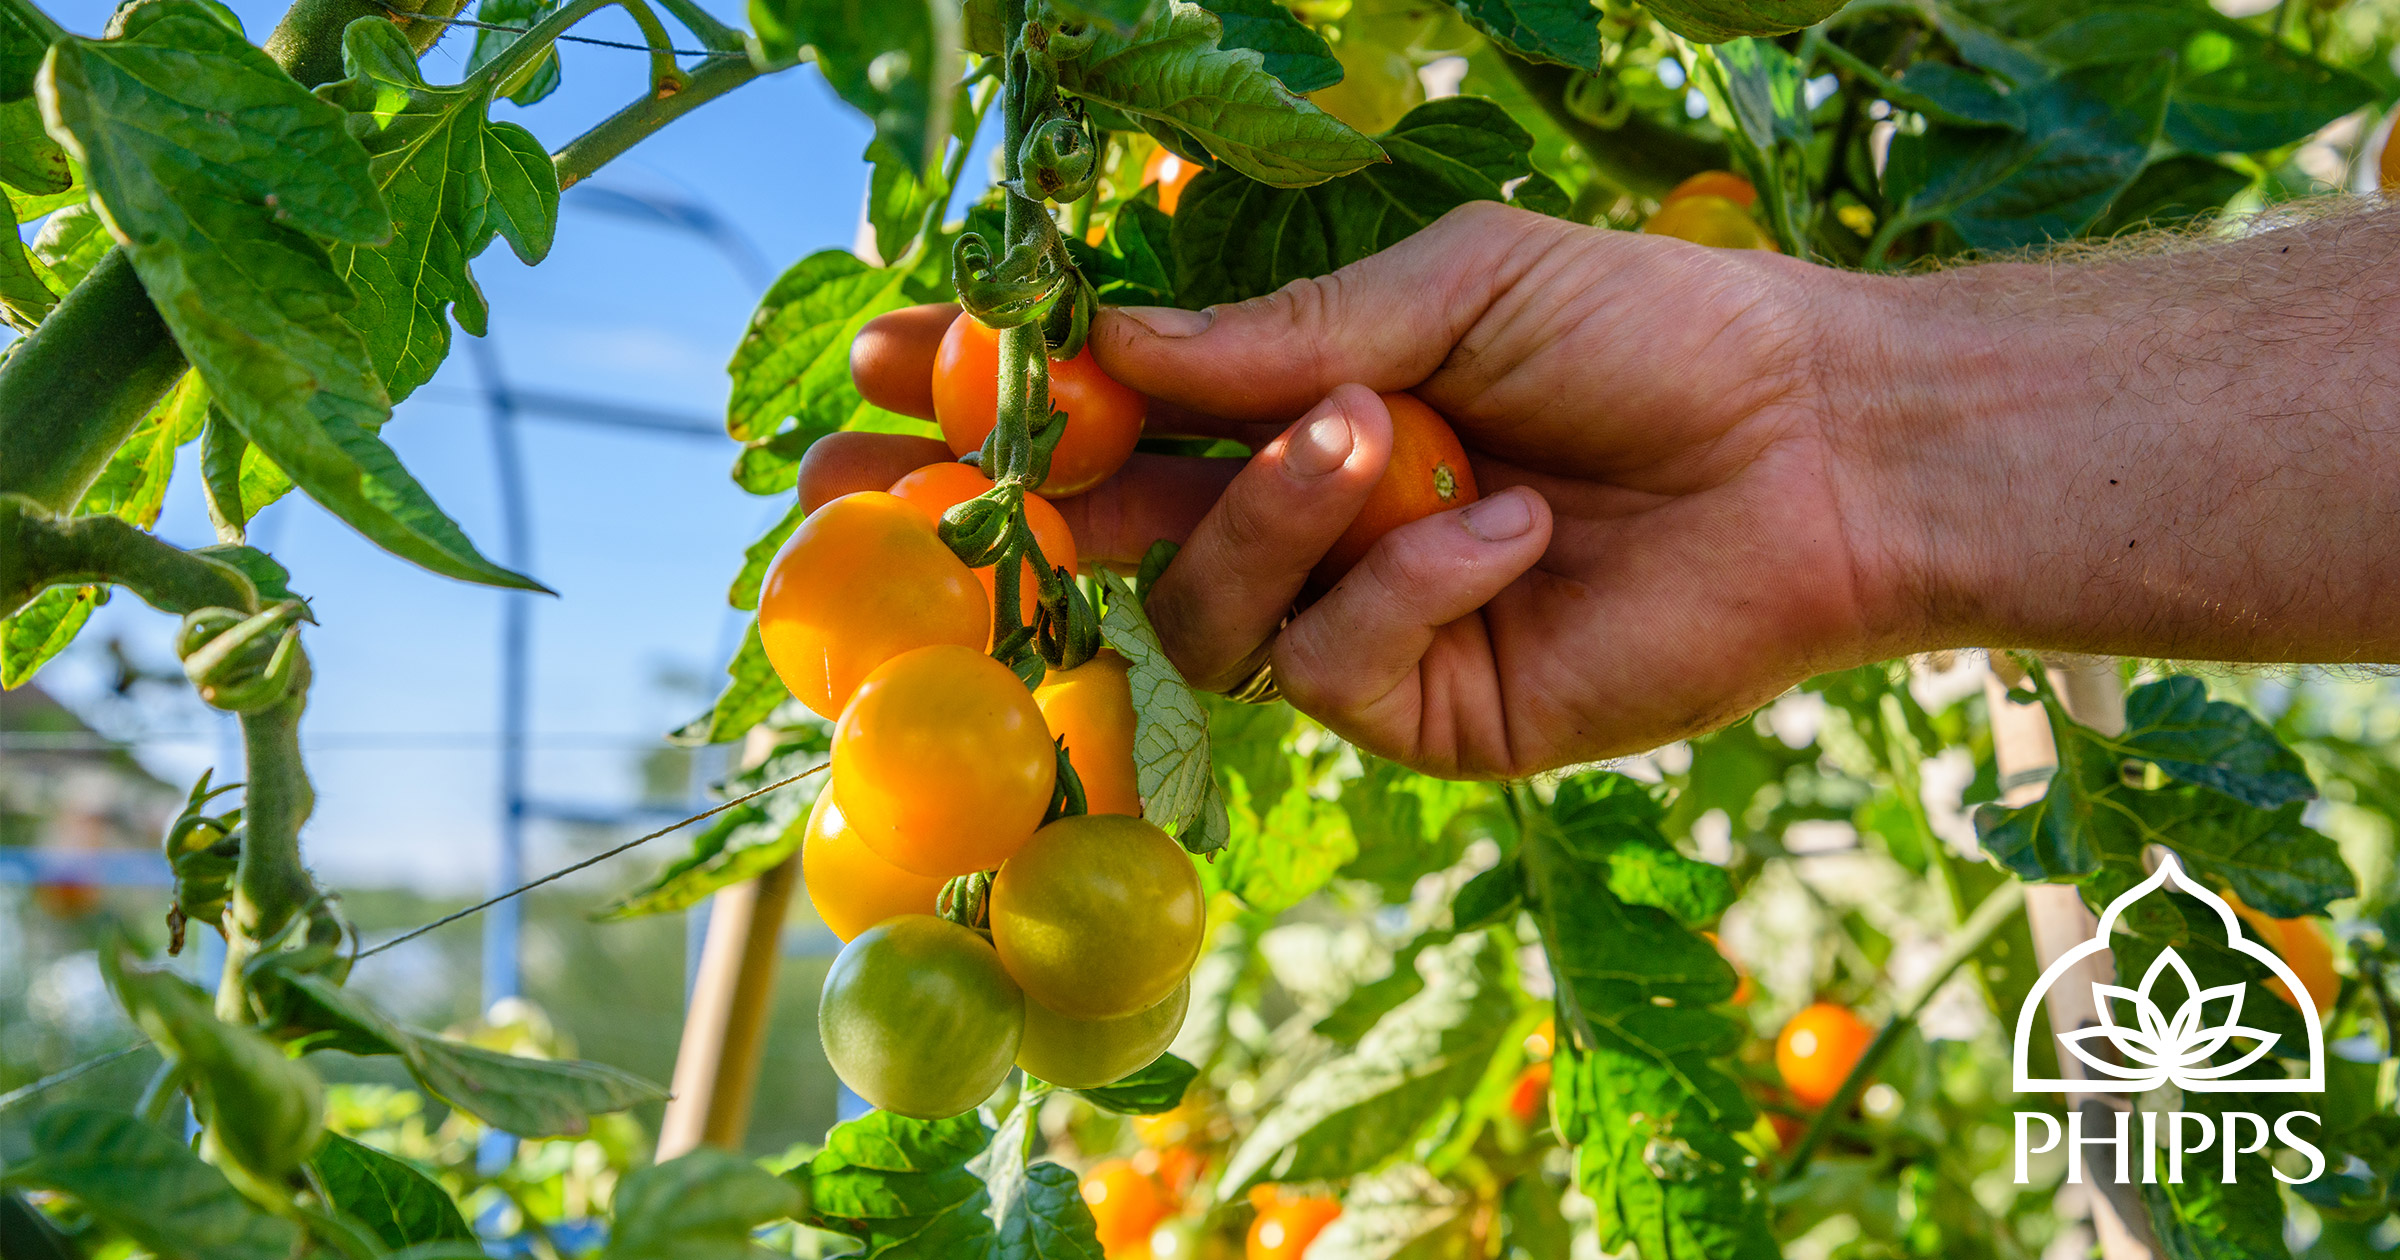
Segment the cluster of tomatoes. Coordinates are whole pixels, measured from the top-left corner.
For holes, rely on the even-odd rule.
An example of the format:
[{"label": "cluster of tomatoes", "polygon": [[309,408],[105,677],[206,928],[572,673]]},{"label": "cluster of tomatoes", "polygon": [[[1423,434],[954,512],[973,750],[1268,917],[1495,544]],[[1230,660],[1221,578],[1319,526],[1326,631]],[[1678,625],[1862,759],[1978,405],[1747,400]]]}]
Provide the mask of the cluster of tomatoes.
[{"label": "cluster of tomatoes", "polygon": [[[831,1065],[863,1099],[898,1114],[932,1120],[980,1105],[1017,1066],[1052,1084],[1081,1088],[1113,1082],[1157,1059],[1180,1028],[1205,922],[1201,882],[1183,849],[1142,818],[1133,759],[1134,714],[1125,662],[1110,652],[1049,675],[1033,690],[993,655],[995,575],[966,565],[936,532],[945,512],[994,488],[974,465],[945,462],[910,472],[887,491],[846,494],[810,512],[773,560],[761,591],[759,630],[767,656],[795,697],[834,723],[830,778],[806,823],[801,859],[807,893],[825,923],[847,943],[830,970],[820,1002],[820,1031]],[[1053,398],[1069,419],[1044,490],[1074,494],[1114,473],[1139,435],[1142,399],[1091,366],[1088,354],[1051,366]],[[954,452],[976,450],[995,422],[996,334],[962,315],[943,342],[936,380],[937,409]],[[1074,574],[1075,544],[1056,508],[1029,491],[1022,507],[1046,565]],[[1021,624],[1033,621],[1038,577],[1023,560]]]}]

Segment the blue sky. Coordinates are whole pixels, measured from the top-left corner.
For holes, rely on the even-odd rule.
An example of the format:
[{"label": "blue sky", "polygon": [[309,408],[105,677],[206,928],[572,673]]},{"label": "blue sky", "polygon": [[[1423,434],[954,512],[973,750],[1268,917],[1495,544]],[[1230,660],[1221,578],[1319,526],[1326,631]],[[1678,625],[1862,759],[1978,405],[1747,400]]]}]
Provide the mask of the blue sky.
[{"label": "blue sky", "polygon": [[[783,507],[739,491],[726,476],[736,447],[720,435],[694,439],[529,419],[521,427],[533,526],[532,573],[560,593],[536,602],[531,777],[535,796],[605,807],[633,798],[633,760],[704,701],[665,694],[653,681],[664,666],[715,679],[737,623],[723,599],[741,550]],[[320,802],[306,840],[312,864],[336,886],[406,884],[464,891],[484,884],[496,831],[499,611],[504,595],[435,577],[383,554],[302,496],[262,513],[252,535],[290,568],[321,622],[308,639],[318,674],[305,731]],[[491,307],[491,342],[512,384],[721,420],[728,359],[757,297],[756,281],[708,241],[582,208],[567,196],[554,251],[540,268],[525,268],[499,243],[475,264]],[[688,115],[599,172],[594,185],[696,200],[732,223],[773,269],[853,239],[865,182],[866,125],[807,66],[751,84]],[[439,376],[400,408],[384,435],[440,504],[491,554],[502,547],[490,435],[464,337]],[[564,44],[565,86],[533,109],[495,108],[555,149],[639,92],[646,60],[638,53]],[[71,703],[94,696],[105,675],[96,649],[113,631],[148,662],[171,667],[172,619],[119,597],[43,680]],[[183,783],[224,750],[219,721],[181,697],[152,727],[199,736],[148,746],[146,761]],[[183,546],[214,541],[198,490],[195,443],[179,469],[159,531]],[[52,0],[48,10],[73,30],[96,33],[112,7],[97,0]],[[458,78],[471,42],[459,31],[424,59],[429,79]],[[233,0],[253,39],[263,39],[282,10],[280,0]],[[636,40],[631,22],[613,8],[578,27],[579,33]],[[529,864],[538,871],[565,856],[555,837],[535,828]]]}]

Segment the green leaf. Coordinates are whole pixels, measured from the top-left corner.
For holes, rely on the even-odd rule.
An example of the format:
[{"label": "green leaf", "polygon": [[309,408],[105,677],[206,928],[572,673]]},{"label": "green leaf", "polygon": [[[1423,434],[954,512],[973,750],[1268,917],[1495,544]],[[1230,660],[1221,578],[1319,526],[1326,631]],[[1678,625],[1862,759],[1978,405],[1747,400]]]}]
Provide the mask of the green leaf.
[{"label": "green leaf", "polygon": [[[853,425],[868,409],[851,380],[848,349],[861,328],[874,317],[908,304],[906,272],[897,267],[873,268],[844,250],[827,250],[803,258],[780,277],[761,300],[728,369],[733,379],[726,424],[730,435],[756,449],[771,439],[779,462],[789,465],[818,437]],[[773,492],[746,479],[745,486],[756,492]],[[789,489],[789,478],[779,478],[774,489]]]},{"label": "green leaf", "polygon": [[270,1189],[306,1162],[323,1136],[324,1088],[314,1071],[283,1054],[282,1048],[255,1029],[218,1020],[208,995],[173,972],[142,967],[121,940],[101,953],[102,969],[111,989],[132,1020],[184,1078],[193,1092],[196,1113],[221,1166],[236,1181]]},{"label": "green leaf", "polygon": [[877,1111],[831,1129],[824,1147],[810,1161],[783,1174],[803,1191],[802,1223],[851,1236],[863,1243],[863,1260],[884,1257],[930,1260],[975,1260],[989,1254],[996,1230],[986,1211],[992,1202],[983,1180],[966,1167],[991,1141],[992,1131],[972,1112],[943,1121],[916,1121]]},{"label": "green leaf", "polygon": [[888,262],[897,262],[912,244],[932,205],[931,190],[906,163],[889,156],[880,144],[870,143],[866,156],[871,165],[866,208],[867,220],[874,233],[876,256]]},{"label": "green leaf", "polygon": [[92,613],[106,598],[106,587],[51,587],[12,615],[0,620],[0,689],[15,689],[33,676],[45,664],[71,644]]},{"label": "green leaf", "polygon": [[1378,139],[1390,161],[1305,189],[1278,188],[1224,171],[1205,171],[1186,188],[1174,219],[1172,236],[1181,304],[1197,307],[1260,296],[1298,278],[1323,275],[1399,242],[1458,206],[1474,200],[1503,200],[1506,183],[1531,174],[1532,137],[1499,106],[1481,98],[1459,96],[1420,104]]},{"label": "green leaf", "polygon": [[1149,9],[1151,0],[1062,0],[1060,7],[1069,12],[1079,13],[1109,24],[1119,30],[1131,29]]},{"label": "green leaf", "polygon": [[1769,41],[1747,38],[1727,42],[1711,51],[1724,77],[1726,104],[1751,147],[1760,154],[1772,153],[1779,143],[1807,144],[1811,133],[1801,67],[1793,56]]},{"label": "green leaf", "polygon": [[[1218,47],[1225,50],[1254,49],[1262,54],[1262,68],[1294,93],[1308,93],[1332,86],[1343,78],[1343,69],[1322,37],[1278,0],[1201,0],[1202,5],[1217,16],[1223,28]],[[1126,0],[1132,12],[1119,28],[1133,26],[1147,7],[1146,0]]]},{"label": "green leaf", "polygon": [[369,154],[372,178],[392,211],[396,229],[389,242],[370,247],[340,244],[331,251],[335,268],[359,295],[346,318],[364,336],[378,374],[395,402],[431,378],[449,351],[452,307],[462,327],[480,336],[486,326],[486,305],[468,263],[504,233],[519,258],[530,266],[543,260],[555,235],[559,189],[551,158],[529,131],[514,124],[489,122],[490,83],[434,88],[419,74],[416,49],[391,21],[354,20],[342,38],[346,79],[319,89],[318,96],[348,111],[348,128]]},{"label": "green leaf", "polygon": [[2087,232],[2100,239],[2148,227],[2170,227],[2214,214],[2253,183],[2251,176],[2203,156],[2184,154],[2153,161],[2112,204],[2107,214]]},{"label": "green leaf", "polygon": [[1258,1180],[1303,1181],[1342,1177],[1370,1170],[1403,1153],[1420,1133],[1482,1077],[1509,1026],[1514,1006],[1502,976],[1501,947],[1480,933],[1428,951],[1418,960],[1427,987],[1379,1021],[1352,1053],[1327,1062],[1296,1081],[1231,1154],[1219,1183],[1220,1198],[1229,1199]]},{"label": "green leaf", "polygon": [[323,1033],[320,1047],[364,1055],[397,1055],[421,1086],[456,1107],[497,1128],[526,1137],[579,1136],[589,1130],[588,1117],[666,1099],[666,1090],[615,1068],[589,1061],[536,1059],[496,1052],[405,1027],[385,1016],[363,997],[317,974],[275,972],[275,987],[286,1007],[282,1016],[293,1031]]},{"label": "green leaf", "polygon": [[1339,872],[1343,877],[1372,881],[1390,897],[1403,897],[1420,876],[1456,863],[1475,834],[1461,815],[1468,807],[1490,800],[1489,785],[1434,779],[1380,758],[1364,757],[1364,774],[1344,784],[1339,801],[1356,842],[1357,855]]},{"label": "green leaf", "polygon": [[1145,819],[1172,833],[1187,850],[1201,855],[1223,848],[1229,836],[1225,807],[1210,767],[1208,717],[1199,700],[1164,653],[1141,605],[1122,578],[1104,567],[1093,570],[1106,598],[1101,629],[1107,645],[1126,658],[1136,715],[1134,754]]},{"label": "green leaf", "polygon": [[1563,65],[1594,73],[1600,70],[1599,8],[1585,0],[1452,0],[1456,8],[1470,23],[1520,58]]},{"label": "green leaf", "polygon": [[36,77],[49,44],[49,34],[28,2],[22,9],[13,4],[0,4],[0,102],[17,102],[33,95]]},{"label": "green leaf", "polygon": [[1211,730],[1224,755],[1214,757],[1216,776],[1230,830],[1263,841],[1235,846],[1202,870],[1208,890],[1232,892],[1258,913],[1274,915],[1294,906],[1327,884],[1358,852],[1348,816],[1338,803],[1320,798],[1313,790],[1323,776],[1313,757],[1299,753],[1291,744],[1300,731],[1292,711],[1282,706],[1252,706],[1211,699]]},{"label": "green leaf", "polygon": [[478,1240],[448,1192],[417,1166],[405,1160],[337,1134],[331,1134],[311,1162],[333,1208],[370,1229],[385,1246],[395,1250],[421,1243],[455,1242],[473,1244]]},{"label": "green leaf", "polygon": [[80,513],[107,513],[146,529],[154,526],[161,511],[169,479],[181,447],[200,436],[207,414],[208,394],[198,375],[187,372],[175,388],[160,401],[112,456],[79,504]]},{"label": "green leaf", "polygon": [[2176,68],[2165,138],[2178,147],[2197,152],[2258,152],[2293,143],[2379,96],[2377,88],[2363,77],[2313,59],[2244,24],[2202,8],[2134,5],[2099,8],[2053,28],[2036,43],[2033,51],[2065,69],[2121,65],[2161,57],[2173,58]]},{"label": "green leaf", "polygon": [[1223,26],[1217,16],[1191,0],[1167,0],[1127,36],[1104,30],[1091,50],[1059,67],[1061,87],[1135,118],[1181,155],[1209,166],[1221,162],[1256,180],[1282,187],[1305,187],[1354,171],[1382,159],[1377,144],[1299,97],[1267,71],[1257,50],[1220,48]]},{"label": "green leaf", "polygon": [[114,244],[97,211],[87,202],[78,201],[50,213],[31,244],[32,256],[47,269],[53,286],[63,291],[70,290],[88,274]]},{"label": "green leaf", "polygon": [[1585,850],[1604,835],[1594,819],[1613,819],[1608,831],[1640,832],[1649,794],[1638,784],[1589,784],[1570,797],[1561,784],[1566,813],[1533,814],[1521,849],[1527,904],[1535,917],[1559,992],[1559,1042],[1554,1064],[1552,1106],[1564,1140],[1576,1146],[1576,1181],[1596,1205],[1602,1249],[1637,1248],[1645,1256],[1703,1255],[1763,1260],[1780,1254],[1767,1227],[1766,1200],[1734,1135],[1754,1123],[1754,1114],[1737,1083],[1712,1062],[1740,1044],[1740,1026],[1708,1008],[1731,997],[1738,978],[1709,942],[1662,909],[1625,902],[1612,889],[1619,854],[1668,847],[1655,831],[1618,838],[1604,861],[1587,860],[1568,845],[1569,825]]},{"label": "green leaf", "polygon": [[779,704],[790,698],[789,691],[769,663],[754,619],[746,629],[739,649],[727,668],[729,683],[709,711],[672,733],[669,740],[682,746],[722,743],[738,739],[767,718]]},{"label": "green leaf", "polygon": [[[59,296],[41,267],[28,252],[19,234],[12,200],[0,197],[0,319],[21,334],[29,334],[37,328],[55,306]],[[0,124],[4,124],[6,112],[16,106],[0,107]],[[6,136],[0,134],[0,144],[5,144]]]},{"label": "green leaf", "polygon": [[1169,1111],[1180,1104],[1188,1088],[1199,1072],[1193,1065],[1171,1054],[1164,1054],[1147,1066],[1109,1085],[1073,1091],[1085,1100],[1107,1111],[1130,1115],[1153,1115]]},{"label": "green leaf", "polygon": [[745,549],[743,567],[729,588],[728,601],[732,607],[746,611],[756,611],[766,573],[774,557],[807,514],[796,497],[793,505],[768,532]]},{"label": "green leaf", "polygon": [[1104,1260],[1092,1212],[1080,1195],[1079,1180],[1073,1172],[1052,1162],[1026,1163],[1036,1108],[1021,1103],[1013,1109],[989,1146],[969,1167],[987,1186],[991,1204],[986,1212],[995,1229],[987,1253],[995,1260]]},{"label": "green leaf", "polygon": [[[521,73],[521,83],[500,85],[507,99],[520,106],[532,106],[551,95],[564,80],[555,45],[541,55],[529,72]],[[557,0],[483,0],[476,8],[477,21],[497,26],[530,29],[557,8]],[[512,46],[521,36],[513,31],[488,29],[479,27],[464,72],[469,78]]]},{"label": "green leaf", "polygon": [[1745,36],[1772,36],[1812,26],[1839,11],[1848,0],[1653,0],[1644,7],[1668,29],[1696,42],[1718,43]]},{"label": "green leaf", "polygon": [[1172,242],[1173,219],[1156,206],[1153,193],[1120,206],[1112,215],[1106,235],[1097,248],[1071,238],[1066,244],[1101,303],[1112,305],[1172,305],[1175,300],[1175,266]]},{"label": "green leaf", "polygon": [[2208,699],[2206,685],[2196,677],[2174,676],[2134,688],[2126,698],[2127,731],[2114,741],[2134,755],[2152,762],[2173,779],[2214,789],[2261,810],[2312,798],[2317,794],[2304,761],[2273,734],[2272,729],[2239,705]]},{"label": "green leaf", "polygon": [[[2022,88],[2012,96],[2025,112],[2024,132],[1935,124],[1921,137],[1897,137],[1893,165],[1886,168],[1887,192],[1908,198],[1913,216],[1947,223],[1972,249],[2001,250],[2075,238],[2091,227],[2137,176],[2163,124],[2173,68],[2164,61],[2075,72]],[[1914,188],[1894,179],[1894,167],[1922,175]]]},{"label": "green leaf", "polygon": [[65,150],[45,133],[38,103],[31,100],[17,100],[0,105],[0,181],[29,194],[52,194],[65,192],[73,186],[73,175]]},{"label": "green leaf", "polygon": [[874,123],[877,147],[924,177],[939,165],[947,145],[962,45],[959,0],[750,0],[754,56],[768,66],[789,64],[804,46],[811,49],[830,86]]},{"label": "green leaf", "polygon": [[731,1153],[702,1146],[682,1156],[630,1174],[615,1193],[609,1243],[601,1254],[604,1260],[741,1260],[772,1255],[751,1241],[751,1230],[800,1211],[801,1197],[794,1185]]},{"label": "green leaf", "polygon": [[[616,921],[684,909],[722,888],[748,880],[779,864],[800,848],[809,814],[827,778],[819,775],[723,813],[693,843],[692,851],[665,866],[657,875],[591,916],[597,921]],[[830,742],[823,726],[800,727],[803,737],[785,743],[740,782],[726,785],[725,795],[736,795],[825,762]]]},{"label": "green leaf", "polygon": [[1606,864],[1609,891],[1621,902],[1664,909],[1689,926],[1714,921],[1734,899],[1730,876],[1723,868],[1684,857],[1665,840],[1661,828],[1665,808],[1644,785],[1618,775],[1595,775],[1570,779],[1560,785],[1550,813],[1562,847],[1581,861]]},{"label": "green leaf", "polygon": [[180,1138],[127,1115],[73,1103],[48,1107],[33,1124],[34,1156],[0,1170],[0,1186],[53,1189],[73,1196],[92,1214],[161,1257],[171,1260],[289,1260],[302,1240],[297,1226],[255,1208]]},{"label": "green leaf", "polygon": [[2234,1182],[2224,1182],[2222,1158],[2188,1158],[2182,1163],[2182,1180],[2145,1182],[2140,1189],[2163,1260],[2236,1260],[2290,1254],[2286,1244],[2286,1214],[2270,1162],[2256,1154],[2237,1157]]},{"label": "green leaf", "polygon": [[[1985,852],[2023,879],[2085,883],[2087,897],[2105,901],[2105,887],[2137,881],[2142,850],[2153,842],[2176,852],[2195,875],[2224,883],[2253,908],[2278,919],[2323,913],[2330,902],[2356,894],[2356,882],[2333,841],[2302,823],[2303,801],[2291,799],[2273,809],[2254,808],[2216,789],[2177,781],[2156,789],[2129,784],[2124,767],[2152,739],[2196,779],[2221,781],[2269,800],[2306,784],[2305,768],[2283,762],[2290,754],[2254,718],[2230,705],[2210,704],[2196,679],[2162,681],[2137,690],[2141,703],[2128,699],[2129,722],[2143,723],[2121,739],[2100,735],[2052,708],[2051,719],[2058,736],[2059,767],[2042,799],[2020,807],[1985,804],[1974,817]],[[2113,865],[2120,874],[2098,884],[2092,878]]]},{"label": "green leaf", "polygon": [[390,407],[364,342],[343,317],[355,300],[318,239],[361,246],[386,240],[393,228],[361,147],[344,131],[342,111],[310,94],[203,6],[187,0],[162,0],[125,11],[120,38],[99,42],[70,36],[54,49],[42,80],[43,107],[52,131],[81,162],[96,197],[173,334],[233,426],[314,498],[381,547],[439,574],[499,586],[546,589],[483,558],[376,435]]}]

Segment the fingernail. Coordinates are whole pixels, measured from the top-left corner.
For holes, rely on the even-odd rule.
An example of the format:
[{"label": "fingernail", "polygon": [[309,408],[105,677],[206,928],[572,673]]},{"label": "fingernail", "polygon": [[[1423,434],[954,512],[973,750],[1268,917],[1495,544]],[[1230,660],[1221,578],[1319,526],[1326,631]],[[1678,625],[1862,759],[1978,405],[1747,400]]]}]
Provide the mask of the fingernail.
[{"label": "fingernail", "polygon": [[1154,336],[1169,338],[1182,338],[1196,335],[1208,329],[1213,321],[1213,311],[1205,309],[1198,311],[1167,307],[1118,307],[1118,313],[1140,325]]},{"label": "fingernail", "polygon": [[1302,479],[1313,479],[1330,473],[1343,465],[1354,449],[1353,429],[1346,416],[1337,408],[1304,423],[1287,443],[1284,459],[1285,466]]},{"label": "fingernail", "polygon": [[1534,516],[1525,495],[1504,493],[1469,506],[1463,513],[1463,519],[1472,534],[1487,542],[1505,541],[1521,536],[1532,527]]}]

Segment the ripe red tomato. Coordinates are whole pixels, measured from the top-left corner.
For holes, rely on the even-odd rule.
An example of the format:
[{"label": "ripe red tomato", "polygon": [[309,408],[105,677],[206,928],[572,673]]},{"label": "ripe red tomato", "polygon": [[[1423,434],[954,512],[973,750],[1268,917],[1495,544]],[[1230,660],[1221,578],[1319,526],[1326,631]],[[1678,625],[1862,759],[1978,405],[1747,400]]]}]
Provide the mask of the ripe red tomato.
[{"label": "ripe red tomato", "polygon": [[1297,1260],[1305,1254],[1310,1244],[1341,1212],[1341,1205],[1335,1199],[1309,1196],[1280,1196],[1254,1220],[1247,1239],[1246,1260]]},{"label": "ripe red tomato", "polygon": [[947,644],[917,649],[892,659],[863,681],[837,726],[832,740],[832,791],[843,814],[869,848],[896,866],[922,876],[945,878],[997,867],[1031,838],[1048,808],[1056,777],[1056,752],[1033,697],[1005,666],[973,649]]},{"label": "ripe red tomato", "polygon": [[897,867],[871,850],[844,818],[830,790],[821,791],[806,823],[801,855],[804,886],[810,901],[830,931],[846,943],[880,922],[905,914],[934,915],[944,879],[922,876]]},{"label": "ripe red tomato", "polygon": [[1000,868],[990,890],[989,918],[994,944],[1010,973],[1034,1000],[1069,1019],[1112,1020],[1154,1007],[1186,979],[1200,951],[1205,917],[1202,887],[1186,852],[1149,822],[1115,815],[1079,815],[1046,825]]},{"label": "ripe red tomato", "polygon": [[1189,978],[1153,1007],[1120,1018],[1088,1021],[1066,1018],[1033,1001],[1027,1002],[1025,1035],[1017,1062],[1027,1073],[1064,1088],[1081,1089],[1110,1084],[1158,1060],[1181,1029],[1188,1006]]},{"label": "ripe red tomato", "polygon": [[1314,569],[1312,579],[1317,586],[1330,586],[1352,569],[1381,538],[1396,528],[1436,513],[1473,503],[1479,497],[1474,475],[1462,446],[1447,422],[1429,406],[1405,392],[1381,395],[1391,414],[1393,448],[1388,466],[1356,518]]},{"label": "ripe red tomato", "polygon": [[845,946],[828,972],[820,1000],[819,1027],[827,1057],[841,1079],[870,1104],[916,1119],[939,1119],[960,1114],[982,1103],[1008,1077],[1024,1027],[1023,998],[988,944],[974,931],[934,916],[905,915],[873,927]]},{"label": "ripe red tomato", "polygon": [[[1111,476],[1126,462],[1141,434],[1147,400],[1103,373],[1087,347],[1070,360],[1049,363],[1052,407],[1067,414],[1066,430],[1054,452],[1048,474],[1038,491],[1053,498],[1083,493]],[[950,326],[936,353],[933,384],[935,413],[945,440],[955,455],[978,450],[996,423],[1000,334],[963,313]]]},{"label": "ripe red tomato", "polygon": [[1126,660],[1112,650],[1104,650],[1077,669],[1052,672],[1034,696],[1053,735],[1065,737],[1070,760],[1083,787],[1089,813],[1140,816],[1142,809],[1133,754],[1136,716],[1132,704]]},{"label": "ripe red tomato", "polygon": [[1170,215],[1174,213],[1184,189],[1199,172],[1201,168],[1195,164],[1184,160],[1162,146],[1155,151],[1145,164],[1141,182],[1145,184],[1158,184],[1160,209]]},{"label": "ripe red tomato", "polygon": [[990,639],[990,602],[972,573],[937,537],[920,511],[892,495],[865,491],[831,500],[808,515],[772,561],[760,592],[759,632],[766,655],[790,691],[821,716],[836,719],[869,672],[907,651],[934,644],[954,644],[979,652]]},{"label": "ripe red tomato", "polygon": [[1524,1068],[1512,1085],[1507,1105],[1510,1111],[1520,1123],[1530,1126],[1537,1122],[1545,1108],[1553,1070],[1551,1063],[1546,1060],[1531,1064]]},{"label": "ripe red tomato", "polygon": [[1746,210],[1756,204],[1757,196],[1755,188],[1745,177],[1729,171],[1712,170],[1698,173],[1684,180],[1661,199],[1662,206],[1691,196],[1712,196],[1730,200]]},{"label": "ripe red tomato", "polygon": [[1080,1190],[1095,1219],[1099,1241],[1112,1257],[1121,1249],[1145,1244],[1153,1228],[1167,1214],[1168,1204],[1155,1183],[1125,1160],[1114,1159],[1095,1164],[1081,1180]]},{"label": "ripe red tomato", "polygon": [[[991,489],[992,482],[973,466],[951,461],[929,465],[908,474],[891,486],[890,493],[914,505],[937,525],[944,512]],[[1039,495],[1027,494],[1024,500],[1027,522],[1046,562],[1076,572],[1079,565],[1073,534],[1056,508]],[[1030,560],[1021,565],[1020,616],[1022,624],[1031,625],[1038,610],[1038,576]],[[991,599],[996,599],[994,567],[971,569]]]},{"label": "ripe red tomato", "polygon": [[1875,1030],[1844,1006],[1820,1001],[1794,1016],[1778,1034],[1775,1063],[1787,1088],[1805,1107],[1822,1107],[1834,1097],[1875,1037]]}]

